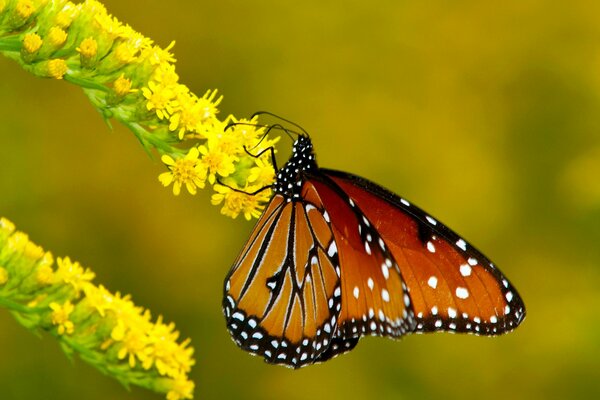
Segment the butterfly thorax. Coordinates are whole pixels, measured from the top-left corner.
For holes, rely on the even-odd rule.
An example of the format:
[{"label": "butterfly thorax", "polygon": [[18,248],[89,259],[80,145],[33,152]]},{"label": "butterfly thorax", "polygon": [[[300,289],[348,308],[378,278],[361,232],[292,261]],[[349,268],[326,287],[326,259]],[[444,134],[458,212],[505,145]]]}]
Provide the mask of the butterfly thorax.
[{"label": "butterfly thorax", "polygon": [[309,137],[305,136],[300,136],[294,143],[292,151],[292,156],[278,172],[274,186],[274,192],[280,194],[288,199],[300,199],[303,182],[307,172],[316,171],[318,168],[316,162],[312,144]]}]

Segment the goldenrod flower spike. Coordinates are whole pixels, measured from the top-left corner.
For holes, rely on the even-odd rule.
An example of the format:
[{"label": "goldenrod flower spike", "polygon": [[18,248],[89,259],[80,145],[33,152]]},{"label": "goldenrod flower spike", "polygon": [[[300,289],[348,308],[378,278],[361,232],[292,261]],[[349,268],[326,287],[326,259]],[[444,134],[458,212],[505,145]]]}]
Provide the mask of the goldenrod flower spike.
[{"label": "goldenrod flower spike", "polygon": [[[244,146],[256,155],[264,148],[274,145],[276,141],[265,136],[265,130],[249,125],[240,125],[225,129],[229,123],[239,122],[232,115],[220,120],[218,107],[224,98],[215,90],[208,90],[200,97],[181,84],[175,69],[175,56],[171,53],[174,41],[164,49],[109,14],[101,3],[95,0],[88,0],[78,4],[63,0],[0,0],[0,52],[19,63],[23,68],[40,77],[62,79],[82,87],[89,99],[105,119],[115,119],[131,129],[147,152],[157,151],[168,172],[159,175],[159,181],[166,186],[173,184],[173,194],[179,194],[183,185],[192,196],[208,182],[216,192],[216,199],[225,194],[218,187],[219,180],[235,191],[227,196],[228,201],[221,200],[223,214],[234,218],[241,214],[248,218],[257,217],[269,198],[269,190],[256,197],[236,191],[269,186],[274,179],[270,157],[254,158],[244,151]],[[257,124],[257,119],[240,121],[246,124]]]},{"label": "goldenrod flower spike", "polygon": [[13,224],[5,218],[0,218],[0,305],[9,309],[19,322],[32,331],[46,331],[57,339],[68,354],[77,354],[85,361],[126,385],[133,384],[166,394],[167,400],[192,399],[194,384],[187,376],[194,364],[193,351],[189,339],[181,341],[173,323],[165,324],[161,315],[153,322],[149,311],[133,304],[128,295],[113,294],[101,285],[93,284],[94,274],[91,270],[68,258],[57,258],[55,267],[53,255],[31,242],[25,234],[16,230]]}]

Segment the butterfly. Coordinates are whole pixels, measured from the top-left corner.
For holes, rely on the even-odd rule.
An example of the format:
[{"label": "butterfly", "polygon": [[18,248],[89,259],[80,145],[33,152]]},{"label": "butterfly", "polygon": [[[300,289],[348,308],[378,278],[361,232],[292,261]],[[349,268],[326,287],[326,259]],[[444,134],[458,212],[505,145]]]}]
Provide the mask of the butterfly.
[{"label": "butterfly", "polygon": [[229,332],[238,346],[254,355],[263,356],[266,362],[296,368],[324,361],[353,349],[361,337],[369,335],[397,338],[407,334],[443,331],[493,336],[512,331],[525,319],[525,306],[517,291],[497,267],[479,251],[439,221],[407,200],[368,180],[352,174],[318,167],[310,138],[305,131],[297,134],[289,161],[276,173],[276,181],[272,187],[274,194],[225,280],[223,310]]}]

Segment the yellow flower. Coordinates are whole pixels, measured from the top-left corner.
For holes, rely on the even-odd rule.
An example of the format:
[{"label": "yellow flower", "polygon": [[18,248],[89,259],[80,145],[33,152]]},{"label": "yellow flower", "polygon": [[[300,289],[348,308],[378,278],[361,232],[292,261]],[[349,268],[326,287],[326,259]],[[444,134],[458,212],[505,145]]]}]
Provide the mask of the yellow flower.
[{"label": "yellow flower", "polygon": [[[175,71],[175,66],[171,64],[166,63],[162,63],[156,69],[153,75],[153,80],[165,86],[170,87],[178,85],[179,78],[178,74]],[[183,85],[179,85],[182,87],[181,92],[185,93],[189,92],[189,89]]]},{"label": "yellow flower", "polygon": [[55,27],[50,28],[47,37],[48,42],[53,46],[57,48],[61,46],[65,43],[67,38],[67,34],[64,30],[57,26],[53,26]]},{"label": "yellow flower", "polygon": [[238,215],[243,214],[246,220],[259,217],[264,209],[264,203],[269,200],[271,191],[267,189],[255,194],[248,194],[261,188],[259,187],[248,187],[242,191],[235,191],[228,187],[221,185],[215,185],[214,188],[217,193],[212,195],[211,202],[214,206],[223,203],[221,213],[232,218],[237,218]]},{"label": "yellow flower", "polygon": [[126,328],[123,322],[121,319],[113,330],[111,337],[115,341],[120,342],[120,348],[118,352],[118,358],[122,360],[123,359],[128,358],[128,363],[131,368],[134,368],[136,364],[136,358],[142,360],[143,360],[145,356],[144,351],[147,345],[148,340],[144,330],[138,329]]},{"label": "yellow flower", "polygon": [[115,57],[120,63],[125,64],[130,63],[135,60],[135,56],[139,50],[135,45],[135,43],[128,41],[118,44],[114,52]]},{"label": "yellow flower", "polygon": [[217,93],[217,89],[213,90],[209,90],[204,94],[202,98],[198,99],[198,102],[201,113],[201,118],[205,121],[210,121],[216,119],[216,114],[219,112],[217,107],[221,102],[224,96],[220,96],[215,100]]},{"label": "yellow flower", "polygon": [[60,12],[58,12],[55,18],[55,23],[63,29],[67,29],[72,23],[75,18],[80,12],[80,8],[69,2],[65,4]]},{"label": "yellow flower", "polygon": [[40,285],[45,286],[50,284],[53,283],[54,277],[54,272],[50,265],[41,265],[38,269],[36,275],[36,280]]},{"label": "yellow flower", "polygon": [[57,79],[62,79],[65,74],[66,74],[68,69],[65,60],[61,59],[53,59],[48,61],[46,65],[47,69],[47,74],[51,77]]},{"label": "yellow flower", "polygon": [[117,96],[122,97],[132,92],[131,87],[131,80],[124,77],[124,74],[121,74],[115,81],[113,85],[114,86],[114,90]]},{"label": "yellow flower", "polygon": [[21,18],[26,19],[30,17],[35,11],[35,7],[32,1],[30,0],[19,0],[15,9],[17,13]]},{"label": "yellow flower", "polygon": [[0,0],[0,12],[4,11],[4,9],[6,6],[6,0]]},{"label": "yellow flower", "polygon": [[191,399],[193,398],[194,384],[193,382],[189,380],[185,374],[178,374],[173,380],[171,390],[167,394],[167,400],[174,400]]},{"label": "yellow flower", "polygon": [[9,277],[8,272],[5,268],[1,267],[0,268],[0,285],[4,285],[8,280]]},{"label": "yellow flower", "polygon": [[173,194],[179,195],[181,187],[184,183],[189,193],[193,195],[196,193],[196,188],[204,188],[207,172],[205,167],[198,161],[199,153],[198,148],[192,147],[184,158],[179,158],[175,160],[170,156],[164,154],[161,158],[162,162],[168,167],[170,171],[159,175],[159,180],[165,187],[173,183]]},{"label": "yellow flower", "polygon": [[167,48],[163,49],[158,46],[155,46],[146,50],[144,56],[146,56],[149,60],[152,65],[159,65],[163,63],[173,63],[176,61],[173,54],[169,52],[175,46],[175,41],[172,41]]},{"label": "yellow flower", "polygon": [[[208,129],[203,126],[213,126],[209,125],[214,121],[206,118],[206,103],[203,99],[199,99],[193,94],[186,92],[181,92],[178,96],[178,109],[170,119],[169,129],[172,131],[179,129],[178,134],[179,139],[182,140],[186,132],[195,132],[199,133],[201,137],[206,136],[202,134]],[[216,123],[218,123],[214,117],[209,115]]]},{"label": "yellow flower", "polygon": [[98,47],[97,41],[92,37],[91,37],[84,39],[76,49],[76,51],[80,53],[82,57],[91,58],[95,56],[96,56]]},{"label": "yellow flower", "polygon": [[271,157],[270,153],[266,153],[263,157],[256,158],[255,160],[256,166],[250,169],[250,174],[247,180],[255,186],[262,187],[270,185],[274,182],[275,178],[275,171],[270,158]]},{"label": "yellow flower", "polygon": [[4,233],[8,235],[12,234],[13,233],[15,229],[15,225],[9,220],[3,217],[0,217],[0,233]]},{"label": "yellow flower", "polygon": [[173,88],[160,85],[150,80],[147,87],[142,88],[142,92],[145,98],[148,100],[146,106],[148,111],[155,110],[159,119],[163,119],[169,116],[173,111],[173,107],[177,104],[174,100],[176,94]]},{"label": "yellow flower", "polygon": [[94,279],[95,275],[91,270],[83,268],[77,261],[73,262],[72,263],[69,257],[57,259],[58,268],[55,274],[57,281],[66,283],[72,286],[76,293],[82,290],[84,285]]},{"label": "yellow flower", "polygon": [[41,47],[43,43],[42,38],[36,33],[29,33],[24,36],[23,41],[23,48],[27,53],[32,54],[38,51]]},{"label": "yellow flower", "polygon": [[96,14],[95,21],[98,27],[112,39],[120,36],[123,26],[120,21],[116,18],[108,14],[102,4],[102,10]]},{"label": "yellow flower", "polygon": [[219,149],[219,141],[214,138],[209,138],[206,145],[199,146],[199,151],[202,155],[201,164],[204,165],[208,173],[208,179],[210,184],[214,184],[216,180],[216,173],[222,177],[226,177],[235,171],[235,167],[234,162],[239,159],[234,155],[225,153]]},{"label": "yellow flower", "polygon": [[74,331],[74,326],[73,322],[69,320],[69,315],[73,312],[74,308],[73,304],[69,300],[62,305],[53,301],[49,306],[52,310],[51,319],[53,325],[58,325],[58,331],[59,335],[63,335],[65,333],[71,335]]},{"label": "yellow flower", "polygon": [[106,315],[106,310],[110,309],[114,300],[114,296],[102,285],[96,286],[92,284],[85,284],[83,288],[86,298],[88,305],[97,311],[100,316],[103,317]]}]

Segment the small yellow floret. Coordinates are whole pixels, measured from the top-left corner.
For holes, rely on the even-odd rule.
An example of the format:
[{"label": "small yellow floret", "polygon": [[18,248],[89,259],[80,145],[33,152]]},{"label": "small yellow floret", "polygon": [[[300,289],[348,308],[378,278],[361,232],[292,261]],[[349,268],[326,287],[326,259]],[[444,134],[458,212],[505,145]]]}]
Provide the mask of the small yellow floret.
[{"label": "small yellow floret", "polygon": [[91,270],[85,269],[76,261],[72,262],[68,256],[64,258],[58,258],[57,263],[58,267],[56,273],[56,279],[72,286],[77,293],[83,288],[85,284],[93,280],[95,275]]},{"label": "small yellow floret", "polygon": [[114,55],[119,62],[123,64],[127,64],[135,60],[135,56],[139,50],[134,43],[127,41],[129,42],[123,42],[118,45],[117,46],[114,52]]},{"label": "small yellow floret", "polygon": [[0,217],[0,231],[7,234],[11,234],[15,229],[15,225],[9,220],[3,217]]},{"label": "small yellow floret", "polygon": [[123,74],[120,77],[115,80],[114,85],[114,89],[117,96],[122,97],[132,92],[131,87],[132,83],[130,79],[125,78]]},{"label": "small yellow floret", "polygon": [[54,279],[54,272],[50,265],[41,265],[38,269],[36,275],[36,279],[37,283],[43,286],[49,285],[53,283]]},{"label": "small yellow floret", "polygon": [[181,187],[184,184],[191,195],[196,194],[196,188],[204,188],[207,172],[205,167],[199,163],[199,152],[197,148],[193,146],[185,157],[174,160],[171,156],[163,155],[161,159],[164,164],[168,167],[170,171],[160,174],[158,178],[161,183],[166,187],[173,183],[173,193],[179,196]]},{"label": "small yellow floret", "polygon": [[8,277],[8,272],[4,267],[0,267],[0,285],[4,285],[8,280],[9,276]]},{"label": "small yellow floret", "polygon": [[69,320],[69,315],[73,312],[74,308],[73,304],[69,301],[68,301],[62,305],[53,301],[49,306],[52,310],[51,319],[53,325],[58,325],[58,331],[59,335],[68,334],[72,334],[74,331],[74,326],[73,322]]},{"label": "small yellow floret", "polygon": [[81,55],[82,57],[87,58],[91,58],[97,55],[98,46],[97,42],[94,38],[90,37],[85,39],[84,39],[76,49]]},{"label": "small yellow floret", "polygon": [[0,12],[4,11],[4,9],[6,6],[6,1],[4,0],[0,0]]},{"label": "small yellow floret", "polygon": [[30,17],[35,11],[35,7],[32,1],[30,0],[19,0],[17,3],[15,10],[16,12],[21,18],[26,19]]},{"label": "small yellow floret", "polygon": [[43,43],[42,38],[36,33],[28,33],[24,36],[23,41],[23,48],[27,53],[32,54],[38,51],[41,47]]},{"label": "small yellow floret", "polygon": [[74,19],[80,12],[80,8],[71,3],[67,3],[62,9],[55,17],[55,22],[60,28],[66,29],[70,26]]},{"label": "small yellow floret", "polygon": [[57,26],[51,27],[46,38],[51,45],[55,47],[59,47],[63,45],[66,41],[67,37],[67,33],[61,28]]},{"label": "small yellow floret", "polygon": [[235,155],[224,153],[219,147],[219,142],[217,139],[209,138],[206,145],[199,146],[199,151],[202,155],[201,163],[203,164],[208,172],[208,179],[210,184],[214,184],[216,180],[216,175],[220,175],[222,177],[227,177],[235,171],[235,167],[234,163],[239,159]]},{"label": "small yellow floret", "polygon": [[167,394],[167,400],[174,400],[191,399],[193,398],[194,382],[190,381],[185,374],[178,374],[173,380],[172,388]]},{"label": "small yellow floret", "polygon": [[221,213],[232,218],[236,218],[242,213],[247,221],[253,218],[258,218],[261,214],[264,208],[264,203],[269,200],[271,191],[267,189],[255,194],[248,194],[262,188],[254,186],[247,187],[241,191],[235,191],[228,187],[220,185],[215,185],[214,188],[217,193],[213,194],[211,198],[211,202],[214,206],[223,203]]},{"label": "small yellow floret", "polygon": [[61,59],[55,59],[47,61],[47,72],[50,77],[57,79],[62,79],[65,74],[67,73],[68,69],[65,60]]}]

